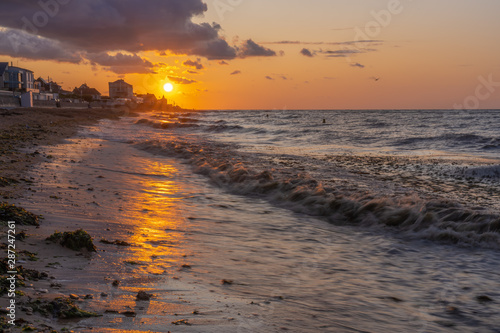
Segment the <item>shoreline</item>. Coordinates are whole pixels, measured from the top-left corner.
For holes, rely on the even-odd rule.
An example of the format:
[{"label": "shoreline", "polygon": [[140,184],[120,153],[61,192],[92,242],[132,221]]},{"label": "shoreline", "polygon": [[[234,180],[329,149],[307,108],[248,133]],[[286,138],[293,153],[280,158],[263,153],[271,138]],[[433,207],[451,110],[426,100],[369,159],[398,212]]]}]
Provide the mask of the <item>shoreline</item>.
[{"label": "shoreline", "polygon": [[29,187],[30,181],[23,176],[30,167],[45,160],[51,156],[41,156],[37,153],[26,154],[26,150],[38,147],[55,145],[74,136],[82,126],[95,124],[102,119],[119,119],[126,111],[118,109],[60,109],[34,108],[28,109],[19,108],[8,110],[0,110],[0,140],[2,144],[0,151],[0,196],[5,200],[19,197],[19,192],[24,186]]},{"label": "shoreline", "polygon": [[[146,201],[137,207],[134,195],[155,186],[159,177],[170,183],[169,176],[163,176],[164,169],[158,174],[130,174],[111,170],[114,164],[124,165],[131,160],[144,163],[137,171],[142,172],[154,157],[146,152],[141,152],[126,144],[90,137],[86,131],[79,132],[81,125],[94,125],[101,119],[118,119],[115,109],[103,114],[61,116],[59,110],[44,112],[34,120],[29,111],[7,116],[18,117],[8,128],[21,128],[27,121],[29,128],[19,136],[11,139],[14,144],[2,157],[17,158],[19,162],[2,165],[2,176],[8,171],[9,177],[18,181],[1,188],[6,199],[0,200],[15,204],[37,214],[43,214],[39,226],[16,225],[16,234],[23,233],[27,238],[16,240],[18,280],[23,285],[16,288],[23,293],[16,295],[16,327],[10,328],[3,320],[0,327],[15,333],[30,329],[40,332],[62,332],[66,329],[72,332],[135,332],[144,328],[159,332],[191,332],[189,326],[194,325],[204,332],[231,332],[236,330],[238,310],[224,310],[228,303],[241,310],[244,305],[239,297],[228,301],[228,297],[211,289],[224,288],[218,279],[214,281],[216,288],[200,282],[192,270],[191,245],[172,247],[171,234],[162,239],[158,234],[164,232],[164,227],[156,225],[155,219],[147,218],[136,225],[135,221],[143,220],[145,212],[165,210],[162,220],[174,221],[169,206],[146,210],[146,206],[157,202]],[[83,228],[92,238],[98,252],[75,251],[46,240],[55,232],[73,232]],[[165,163],[166,170],[176,169],[162,158],[156,158],[157,164]],[[186,222],[181,212],[175,216],[176,226]],[[40,129],[40,136],[31,140],[32,128]],[[5,309],[9,300],[6,293],[0,304]],[[109,166],[98,171],[93,167],[102,163]],[[39,151],[34,157],[29,153],[34,150]],[[129,192],[127,186],[134,186],[134,191]],[[139,227],[146,224],[151,224],[144,230]],[[147,186],[142,181],[155,181]],[[7,315],[2,313],[2,321]]]},{"label": "shoreline", "polygon": [[[117,120],[127,111],[116,109],[62,109],[34,108],[28,109],[18,108],[8,110],[0,110],[0,138],[2,145],[0,152],[0,193],[3,213],[20,213],[31,216],[39,221],[26,221],[22,218],[10,218],[16,220],[15,228],[16,236],[13,244],[16,248],[16,297],[6,293],[2,296],[2,315],[1,328],[14,332],[34,329],[39,332],[49,332],[67,327],[70,322],[56,322],[39,313],[56,306],[74,315],[86,315],[79,302],[89,295],[78,295],[78,288],[61,290],[61,284],[55,281],[62,279],[60,272],[53,272],[53,269],[60,267],[59,261],[64,262],[65,271],[84,269],[90,255],[85,252],[76,252],[47,242],[45,238],[54,231],[48,231],[47,221],[41,216],[33,215],[21,207],[28,200],[26,196],[37,183],[34,178],[29,176],[32,171],[45,162],[51,161],[54,157],[47,153],[47,149],[66,142],[77,134],[83,126],[93,125],[103,119]],[[11,327],[6,321],[10,320],[4,310],[11,299],[15,299],[15,326]],[[7,225],[4,214],[0,221],[4,240],[1,247],[7,249]],[[2,286],[7,275],[4,271],[6,258],[2,258]],[[48,258],[58,258],[47,263]],[[38,300],[41,304],[36,305],[33,300]],[[22,205],[14,206],[14,202]],[[63,218],[62,225],[66,224]]]}]

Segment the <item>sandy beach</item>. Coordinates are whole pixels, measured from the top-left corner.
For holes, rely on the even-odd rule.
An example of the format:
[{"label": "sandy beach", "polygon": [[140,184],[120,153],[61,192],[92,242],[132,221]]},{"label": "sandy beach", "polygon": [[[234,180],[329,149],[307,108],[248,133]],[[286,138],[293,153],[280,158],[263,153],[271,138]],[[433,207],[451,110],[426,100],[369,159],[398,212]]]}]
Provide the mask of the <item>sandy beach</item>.
[{"label": "sandy beach", "polygon": [[[222,278],[214,281],[210,286],[202,285],[193,277],[195,269],[189,258],[196,250],[181,241],[184,230],[178,230],[187,218],[175,210],[175,199],[166,206],[147,198],[139,205],[133,190],[144,191],[169,186],[161,183],[178,171],[159,159],[154,164],[163,165],[156,171],[148,170],[151,157],[123,144],[88,138],[88,134],[78,135],[82,125],[90,126],[101,119],[118,120],[121,112],[113,110],[11,110],[2,112],[1,132],[3,140],[1,165],[3,206],[2,215],[3,244],[7,244],[7,213],[12,211],[13,203],[17,209],[26,208],[37,220],[36,225],[26,225],[20,220],[16,222],[17,286],[15,318],[15,328],[8,324],[6,314],[2,314],[2,328],[10,332],[33,330],[39,332],[134,332],[139,331],[170,332],[233,332],[237,323],[235,319],[242,306],[249,306],[215,291],[231,284]],[[72,232],[80,228],[92,236],[96,252],[83,248],[75,251],[46,239],[56,232]],[[125,170],[109,170],[125,159],[134,161],[146,176]],[[130,189],[123,178],[135,177],[138,188]],[[6,261],[2,265],[2,284],[8,276]],[[88,165],[97,160],[103,168],[98,171]],[[1,305],[4,310],[10,304],[5,292]],[[149,178],[148,172],[152,172],[156,182],[141,183]],[[168,221],[168,225],[158,225],[157,219]],[[162,236],[167,226],[171,233]],[[190,328],[196,322],[197,329]]]},{"label": "sandy beach", "polygon": [[10,110],[0,110],[0,126],[1,140],[0,163],[1,180],[0,195],[5,199],[13,198],[19,195],[18,190],[22,189],[23,175],[30,167],[46,158],[37,153],[26,154],[26,149],[41,146],[53,145],[75,135],[81,125],[87,125],[95,123],[100,119],[118,119],[124,112],[117,109],[14,109]]},{"label": "sandy beach", "polygon": [[[38,164],[54,157],[43,153],[43,147],[51,146],[63,142],[77,133],[81,126],[93,124],[102,119],[117,119],[124,112],[116,109],[83,110],[67,109],[15,109],[11,110],[0,110],[0,130],[2,142],[0,156],[0,194],[2,198],[2,233],[5,237],[1,247],[7,249],[7,211],[12,211],[13,201],[20,202],[24,201],[25,192],[30,190],[34,179],[27,176],[29,172]],[[24,225],[28,223],[38,224],[43,218],[33,215],[38,221],[26,222],[22,219],[16,221],[16,244],[17,264],[23,268],[19,268],[18,283],[18,292],[16,296],[16,328],[2,321],[2,328],[13,332],[25,330],[35,326],[38,332],[51,331],[52,327],[60,329],[64,326],[58,325],[53,326],[43,324],[45,316],[33,311],[33,306],[28,306],[31,301],[39,299],[43,302],[49,302],[60,297],[69,300],[69,294],[65,295],[58,291],[60,285],[54,282],[55,278],[47,269],[55,266],[48,263],[44,259],[57,257],[67,261],[64,265],[66,269],[73,269],[82,265],[85,260],[82,253],[76,252],[57,246],[49,246],[45,239],[49,233],[43,226]],[[7,307],[8,301],[5,294],[2,298],[2,308]],[[6,274],[4,265],[2,268],[2,284],[4,285]],[[78,289],[73,291],[78,294]]]}]

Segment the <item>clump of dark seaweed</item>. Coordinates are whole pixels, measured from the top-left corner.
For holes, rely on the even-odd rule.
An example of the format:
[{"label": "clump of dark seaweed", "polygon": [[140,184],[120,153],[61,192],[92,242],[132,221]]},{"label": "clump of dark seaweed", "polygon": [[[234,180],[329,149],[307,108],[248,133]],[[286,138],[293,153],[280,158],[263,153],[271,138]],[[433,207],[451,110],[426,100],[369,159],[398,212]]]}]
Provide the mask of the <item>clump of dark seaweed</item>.
[{"label": "clump of dark seaweed", "polygon": [[86,311],[79,309],[70,298],[57,298],[51,301],[37,300],[27,303],[32,308],[34,312],[38,312],[42,315],[46,317],[50,317],[62,319],[83,318],[96,317],[101,315],[91,312]]},{"label": "clump of dark seaweed", "polygon": [[72,232],[66,232],[62,233],[57,231],[46,239],[49,241],[52,241],[75,251],[78,251],[84,248],[91,252],[96,252],[96,248],[93,242],[91,236],[87,232],[82,229],[77,230]]},{"label": "clump of dark seaweed", "polygon": [[[40,272],[36,270],[32,269],[28,269],[21,266],[16,266],[17,276],[17,280],[16,282],[17,286],[25,286],[24,280],[29,280],[36,281],[48,278],[48,274],[44,272]],[[9,266],[8,260],[8,258],[0,259],[0,296],[2,296],[8,292],[11,281],[6,279],[11,275],[6,272],[13,270]]]},{"label": "clump of dark seaweed", "polygon": [[30,225],[39,226],[39,217],[33,213],[29,212],[22,208],[14,205],[11,205],[5,202],[0,202],[0,221],[6,222],[10,221],[14,221],[21,225]]}]

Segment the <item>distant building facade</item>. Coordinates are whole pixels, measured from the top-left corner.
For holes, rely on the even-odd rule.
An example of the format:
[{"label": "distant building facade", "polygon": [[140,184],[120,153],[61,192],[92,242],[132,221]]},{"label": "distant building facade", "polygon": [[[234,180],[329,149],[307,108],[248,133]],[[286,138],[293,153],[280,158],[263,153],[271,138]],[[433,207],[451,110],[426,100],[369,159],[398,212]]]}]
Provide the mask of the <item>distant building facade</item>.
[{"label": "distant building facade", "polygon": [[109,82],[109,94],[110,98],[115,99],[121,98],[132,99],[134,98],[133,87],[133,86],[127,83],[123,80],[118,80],[114,82]]},{"label": "distant building facade", "polygon": [[40,93],[61,93],[62,91],[62,86],[59,85],[55,82],[51,80],[50,79],[46,80],[40,77],[35,80],[34,85],[35,89],[39,90]]},{"label": "distant building facade", "polygon": [[79,97],[88,101],[96,101],[101,99],[101,94],[97,89],[89,87],[87,84],[83,84],[78,88],[73,89],[73,94]]},{"label": "distant building facade", "polygon": [[156,95],[147,93],[148,94],[138,94],[136,95],[137,97],[142,99],[142,103],[149,105],[154,105],[157,101]]},{"label": "distant building facade", "polygon": [[25,92],[34,91],[34,72],[30,70],[10,65],[6,62],[2,62],[0,65],[0,89],[5,90]]}]

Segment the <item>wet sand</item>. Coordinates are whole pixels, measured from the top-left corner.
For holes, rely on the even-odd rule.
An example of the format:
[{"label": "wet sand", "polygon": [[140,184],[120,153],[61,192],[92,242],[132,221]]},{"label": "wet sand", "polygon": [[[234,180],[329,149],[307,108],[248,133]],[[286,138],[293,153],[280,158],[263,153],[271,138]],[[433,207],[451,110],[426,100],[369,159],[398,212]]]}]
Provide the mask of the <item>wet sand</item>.
[{"label": "wet sand", "polygon": [[[76,327],[78,321],[57,321],[54,315],[41,315],[31,303],[36,299],[45,304],[58,298],[69,299],[71,295],[76,306],[85,307],[81,302],[86,297],[90,300],[89,294],[84,294],[78,284],[63,288],[61,281],[71,281],[72,277],[79,276],[93,256],[89,251],[74,251],[44,240],[56,230],[75,230],[76,220],[66,216],[63,209],[58,216],[40,217],[40,226],[32,226],[22,225],[20,221],[16,221],[16,233],[26,232],[27,238],[16,240],[17,265],[19,273],[16,300],[16,326],[12,327],[5,323],[6,316],[2,312],[2,326],[10,331],[15,332],[31,327],[40,332]],[[41,164],[52,161],[55,157],[47,152],[46,148],[65,142],[79,131],[82,126],[95,124],[102,119],[117,119],[126,112],[118,109],[14,109],[10,110],[0,110],[0,195],[4,204],[15,204],[21,208],[27,201],[28,193],[36,193],[34,189],[47,174],[37,174],[36,168]],[[1,224],[3,238],[2,249],[7,247],[7,226],[3,220]],[[4,310],[9,300],[6,293],[1,299],[1,306]],[[40,214],[37,201],[31,206],[36,214]],[[31,274],[22,274],[20,267],[31,270]],[[41,198],[50,194],[40,193]],[[56,174],[50,177],[58,178]]]},{"label": "wet sand", "polygon": [[[101,140],[77,134],[82,125],[91,125],[104,118],[117,120],[121,112],[113,110],[12,110],[3,112],[1,127],[2,140],[1,175],[4,182],[0,188],[4,201],[43,216],[39,227],[17,225],[16,232],[25,231],[27,239],[16,241],[17,264],[37,272],[35,277],[19,274],[17,279],[24,280],[25,286],[17,287],[23,295],[16,295],[16,326],[10,328],[13,333],[30,327],[39,332],[61,331],[65,328],[74,332],[130,332],[141,331],[168,332],[234,332],[239,309],[248,305],[215,290],[226,287],[219,278],[210,285],[201,285],[192,274],[196,271],[190,259],[192,248],[180,238],[186,218],[176,210],[175,202],[185,194],[171,192],[171,176],[176,172],[176,168],[160,159],[153,161],[156,169],[150,168],[151,156],[123,144]],[[55,232],[71,232],[81,228],[92,236],[97,252],[74,251],[45,240]],[[57,298],[62,302],[70,302],[80,310],[98,315],[95,317],[66,319],[58,308]],[[152,192],[139,203],[136,193]],[[165,224],[158,224],[159,219],[166,221],[171,232],[165,233]],[[43,313],[36,307],[50,307],[52,313]],[[140,291],[153,296],[149,299],[137,297]],[[7,307],[8,297],[3,295],[0,306]],[[138,170],[128,170],[126,165],[133,165]],[[129,188],[130,184],[137,184],[137,188]],[[8,229],[3,223],[2,230]]]},{"label": "wet sand", "polygon": [[32,166],[51,157],[49,156],[41,156],[36,150],[32,153],[26,153],[27,149],[56,144],[75,135],[78,131],[81,125],[88,125],[96,123],[100,118],[117,119],[124,114],[124,110],[114,109],[14,109],[10,110],[0,109],[0,195],[5,199],[19,197],[19,192],[28,181],[24,178],[25,172]]}]

